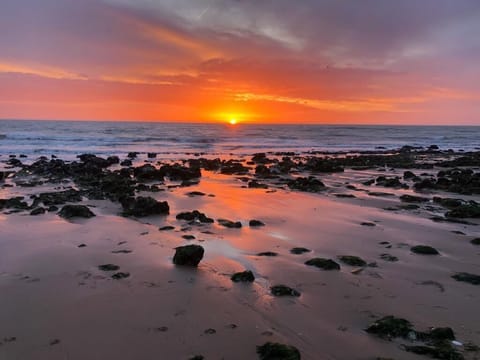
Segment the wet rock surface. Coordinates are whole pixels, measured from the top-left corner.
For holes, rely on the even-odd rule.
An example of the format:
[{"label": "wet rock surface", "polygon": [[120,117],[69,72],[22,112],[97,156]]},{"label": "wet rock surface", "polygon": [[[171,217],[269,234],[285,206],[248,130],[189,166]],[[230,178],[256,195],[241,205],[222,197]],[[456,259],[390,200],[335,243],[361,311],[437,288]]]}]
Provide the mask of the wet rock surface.
[{"label": "wet rock surface", "polygon": [[176,248],[175,254],[173,258],[173,262],[175,265],[179,265],[196,267],[200,262],[203,258],[204,252],[204,248],[199,245],[188,245],[182,246]]},{"label": "wet rock surface", "polygon": [[461,282],[465,282],[469,283],[473,285],[480,285],[480,275],[468,273],[466,272],[460,272],[453,275],[452,274],[452,278],[456,280]]},{"label": "wet rock surface", "polygon": [[362,266],[362,267],[367,265],[367,262],[359,257],[358,256],[346,255],[340,255],[342,256],[338,256],[338,259],[344,263],[351,266]]},{"label": "wet rock surface", "polygon": [[176,219],[189,221],[192,222],[209,223],[213,223],[214,221],[213,219],[208,217],[206,214],[202,213],[197,210],[194,210],[190,212],[182,212],[176,215]]},{"label": "wet rock surface", "polygon": [[241,272],[238,272],[234,274],[231,276],[231,280],[234,282],[253,282],[255,279],[255,277],[252,271],[245,271]]},{"label": "wet rock surface", "polygon": [[301,360],[301,355],[299,351],[296,347],[289,345],[282,344],[278,343],[268,342],[260,346],[257,346],[257,353],[259,356],[260,360]]},{"label": "wet rock surface", "polygon": [[305,265],[312,266],[319,268],[323,270],[340,270],[340,266],[338,263],[331,259],[321,258],[314,258],[305,262]]},{"label": "wet rock surface", "polygon": [[95,216],[96,216],[87,206],[81,205],[66,205],[62,207],[63,208],[59,211],[58,215],[65,219],[80,218],[91,218]]},{"label": "wet rock surface", "polygon": [[285,285],[275,285],[270,288],[270,290],[273,296],[280,297],[287,296],[298,297],[301,295],[300,292],[295,289],[292,288]]},{"label": "wet rock surface", "polygon": [[132,197],[122,198],[120,201],[123,208],[123,215],[128,216],[143,217],[151,215],[165,215],[169,214],[169,206],[168,202],[164,201],[158,201],[150,197],[140,197],[142,196],[136,198]]},{"label": "wet rock surface", "polygon": [[414,253],[424,255],[439,255],[439,251],[434,248],[430,246],[424,245],[418,245],[411,247],[410,251],[411,250]]},{"label": "wet rock surface", "polygon": [[221,225],[228,228],[241,228],[242,226],[241,222],[237,221],[233,221],[225,219],[218,219],[217,222]]}]

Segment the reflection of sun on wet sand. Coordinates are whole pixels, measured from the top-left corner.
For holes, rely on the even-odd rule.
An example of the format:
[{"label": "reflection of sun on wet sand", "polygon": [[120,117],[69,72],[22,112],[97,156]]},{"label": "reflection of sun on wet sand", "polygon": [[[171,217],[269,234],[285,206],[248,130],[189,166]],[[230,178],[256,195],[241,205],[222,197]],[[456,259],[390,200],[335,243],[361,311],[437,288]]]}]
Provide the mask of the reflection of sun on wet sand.
[{"label": "reflection of sun on wet sand", "polygon": [[[119,159],[84,156],[76,165],[48,159],[29,165],[1,170],[0,209],[0,272],[2,335],[1,359],[84,359],[105,358],[128,359],[188,359],[200,354],[206,359],[255,359],[275,350],[306,359],[370,359],[379,358],[420,359],[416,352],[438,353],[440,349],[453,358],[475,359],[475,344],[480,343],[476,314],[478,306],[478,225],[479,210],[476,177],[468,171],[450,170],[460,164],[468,166],[468,157],[455,162],[459,154],[435,154],[429,151],[415,155],[390,154],[325,160],[322,156],[257,155],[240,159],[190,159],[181,165],[168,162],[159,165],[144,154],[132,159],[133,166],[119,166]],[[443,162],[441,168],[425,169],[424,163]],[[454,193],[459,187],[472,195]],[[462,184],[466,176],[473,176],[469,184]]]}]

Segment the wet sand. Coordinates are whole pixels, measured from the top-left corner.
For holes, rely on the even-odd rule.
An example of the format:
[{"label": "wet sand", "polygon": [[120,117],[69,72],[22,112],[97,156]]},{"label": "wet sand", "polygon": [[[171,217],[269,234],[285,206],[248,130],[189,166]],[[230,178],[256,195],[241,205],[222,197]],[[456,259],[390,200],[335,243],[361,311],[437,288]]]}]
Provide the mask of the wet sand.
[{"label": "wet sand", "polygon": [[[319,193],[300,192],[273,185],[266,189],[248,189],[239,177],[203,170],[200,184],[186,187],[161,186],[166,191],[138,194],[169,202],[171,214],[137,219],[119,216],[121,205],[107,200],[83,200],[97,216],[93,218],[66,220],[53,213],[31,216],[26,212],[0,215],[0,360],[25,359],[187,359],[201,354],[207,359],[257,359],[256,346],[269,341],[293,345],[300,350],[302,359],[425,359],[401,349],[402,339],[386,341],[363,331],[375,320],[389,314],[408,319],[419,329],[448,326],[454,329],[457,340],[462,343],[480,343],[478,320],[479,287],[451,279],[455,272],[480,273],[480,247],[471,244],[470,239],[480,236],[476,220],[470,220],[471,225],[432,221],[430,217],[443,211],[431,203],[423,204],[416,210],[401,210],[398,195],[415,192],[376,186],[372,189],[360,184],[367,179],[383,174],[375,170],[359,171],[348,169],[342,173],[319,175],[328,189]],[[197,269],[172,265],[176,246],[197,243],[205,248],[205,256]],[[174,215],[197,209],[214,219],[223,218],[242,222],[242,229],[226,228],[218,224],[189,225]],[[53,189],[51,184],[31,188],[1,188],[0,198],[38,193]],[[303,264],[314,257],[334,259],[341,265],[341,271],[325,271]],[[299,291],[300,297],[273,297],[269,287],[282,283]],[[97,266],[110,263],[118,265],[129,277],[117,281]],[[254,283],[235,283],[230,280],[232,273],[251,269],[256,278]],[[361,268],[344,264],[336,258],[341,255],[357,255],[371,265]],[[439,257],[413,254],[409,248],[419,244],[432,246],[440,252]],[[480,354],[458,347],[466,359],[476,359]],[[247,226],[250,219],[260,219],[266,226],[255,228]],[[312,251],[299,255],[291,254],[292,247],[305,247]],[[396,196],[370,196],[366,190],[391,193]],[[385,261],[379,256],[386,253],[399,258],[396,262]],[[256,255],[266,251],[277,252],[277,256],[269,257]],[[204,192],[205,196],[187,196],[192,191]],[[337,193],[350,194],[356,198],[338,198]],[[174,230],[158,231],[165,225],[175,226]],[[457,196],[463,199],[479,199],[474,196]],[[355,186],[354,190],[345,188],[345,182]],[[186,240],[182,235],[193,235],[196,239]],[[403,168],[389,173],[403,174]],[[69,184],[56,185],[57,190]]]}]

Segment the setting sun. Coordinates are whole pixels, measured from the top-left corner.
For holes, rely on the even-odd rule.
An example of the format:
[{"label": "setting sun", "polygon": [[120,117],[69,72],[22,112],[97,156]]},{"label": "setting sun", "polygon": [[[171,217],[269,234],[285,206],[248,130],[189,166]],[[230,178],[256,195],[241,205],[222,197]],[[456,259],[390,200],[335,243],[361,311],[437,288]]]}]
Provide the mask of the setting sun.
[{"label": "setting sun", "polygon": [[230,124],[232,125],[236,125],[237,124],[237,120],[235,118],[231,118],[229,121]]}]

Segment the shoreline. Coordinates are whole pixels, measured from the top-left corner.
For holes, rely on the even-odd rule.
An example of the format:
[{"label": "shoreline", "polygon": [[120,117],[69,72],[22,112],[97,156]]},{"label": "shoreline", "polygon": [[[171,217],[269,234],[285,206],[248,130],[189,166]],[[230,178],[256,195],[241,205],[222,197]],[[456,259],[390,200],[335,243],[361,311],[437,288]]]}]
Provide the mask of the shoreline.
[{"label": "shoreline", "polygon": [[[188,359],[198,354],[208,359],[257,359],[256,347],[270,341],[296,346],[303,359],[368,359],[385,358],[418,359],[427,358],[404,350],[400,345],[434,346],[399,336],[387,341],[365,331],[373,322],[389,315],[407,319],[421,332],[431,327],[451,327],[461,345],[451,345],[452,351],[470,360],[479,356],[472,344],[480,344],[475,315],[479,297],[478,286],[453,279],[454,274],[464,272],[480,275],[479,248],[470,242],[479,237],[479,152],[449,152],[436,149],[422,150],[408,147],[394,152],[366,153],[349,158],[338,152],[333,158],[316,153],[295,154],[279,152],[219,160],[190,156],[170,161],[143,154],[120,159],[85,155],[71,163],[58,159],[28,160],[18,157],[3,159],[0,178],[0,199],[25,198],[1,203],[0,286],[6,296],[0,299],[1,333],[0,357],[7,359],[77,359],[113,357],[119,359]],[[172,260],[176,247],[191,244],[203,246],[206,252],[197,269],[173,265]],[[86,205],[95,217],[65,219],[58,215],[67,204]],[[151,197],[158,203],[168,203],[168,213],[143,214],[135,200]],[[303,263],[314,258],[332,259],[341,266],[339,271],[325,271]],[[270,286],[284,284],[300,292],[300,297],[273,297]],[[178,214],[195,210],[213,219],[213,224],[177,219]],[[250,269],[256,277],[252,284],[232,283],[231,274]],[[130,276],[117,280],[97,266],[111,263]],[[420,255],[411,250],[416,245],[432,246],[440,255]],[[367,264],[351,266],[338,258],[345,255],[360,257]],[[219,219],[241,222],[241,228],[223,226]],[[295,246],[310,250],[300,254],[290,253]],[[265,226],[249,227],[250,220],[260,220]],[[45,209],[34,217],[29,213],[39,208]],[[258,256],[263,252],[276,253],[276,256]],[[464,184],[467,174],[474,180]],[[169,225],[175,229],[160,230]]]}]

